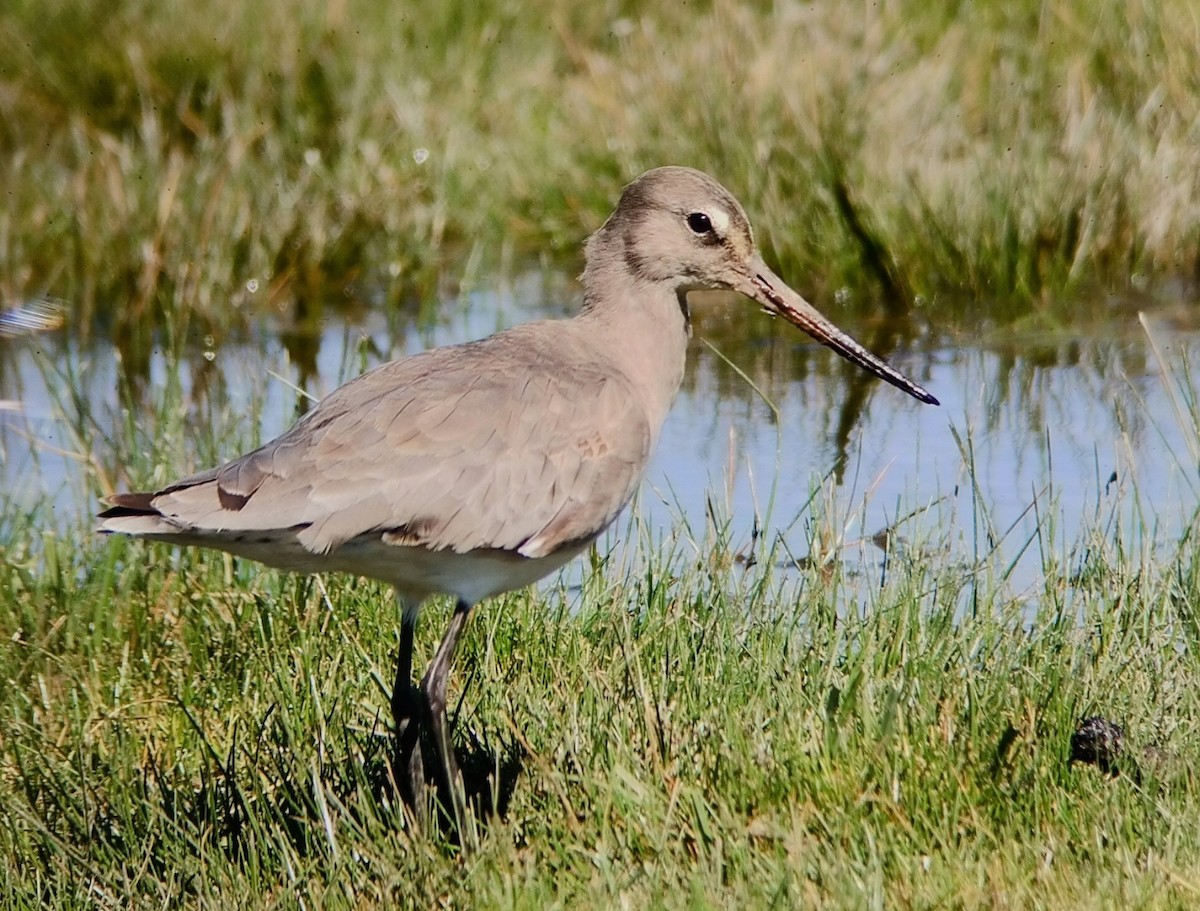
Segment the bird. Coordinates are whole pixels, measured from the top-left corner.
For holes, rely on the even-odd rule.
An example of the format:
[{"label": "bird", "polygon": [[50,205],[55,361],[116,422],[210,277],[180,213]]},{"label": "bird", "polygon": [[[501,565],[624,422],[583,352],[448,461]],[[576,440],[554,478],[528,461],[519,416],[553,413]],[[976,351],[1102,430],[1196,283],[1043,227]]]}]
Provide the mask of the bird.
[{"label": "bird", "polygon": [[[647,171],[625,186],[615,210],[586,243],[581,308],[573,317],[530,322],[475,341],[431,349],[379,365],[331,392],[279,437],[229,462],[151,491],[117,493],[104,501],[97,530],[177,545],[211,548],[287,571],[349,573],[390,583],[399,602],[400,630],[390,705],[405,800],[415,806],[431,786],[457,825],[463,818],[465,800],[446,713],[448,682],[457,646],[477,603],[529,585],[553,572],[589,547],[627,506],[640,483],[683,377],[691,322],[688,294],[697,290],[737,291],[771,315],[783,318],[856,365],[924,403],[939,404],[936,398],[838,329],[770,269],[758,251],[747,215],[733,195],[709,175],[691,168],[668,166]],[[455,603],[446,631],[418,684],[412,678],[414,632],[424,603],[436,595],[449,595]]]}]

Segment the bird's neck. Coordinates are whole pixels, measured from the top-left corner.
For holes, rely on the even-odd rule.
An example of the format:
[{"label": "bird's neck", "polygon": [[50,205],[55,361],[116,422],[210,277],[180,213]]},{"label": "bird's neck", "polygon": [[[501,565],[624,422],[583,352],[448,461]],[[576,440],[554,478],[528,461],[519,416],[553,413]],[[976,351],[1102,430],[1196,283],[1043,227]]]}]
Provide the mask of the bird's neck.
[{"label": "bird's neck", "polygon": [[598,350],[623,374],[643,402],[656,439],[664,419],[679,390],[683,377],[690,324],[683,297],[667,286],[636,281],[629,273],[610,262],[596,266],[590,261],[584,276],[585,295],[583,311],[577,318]]}]

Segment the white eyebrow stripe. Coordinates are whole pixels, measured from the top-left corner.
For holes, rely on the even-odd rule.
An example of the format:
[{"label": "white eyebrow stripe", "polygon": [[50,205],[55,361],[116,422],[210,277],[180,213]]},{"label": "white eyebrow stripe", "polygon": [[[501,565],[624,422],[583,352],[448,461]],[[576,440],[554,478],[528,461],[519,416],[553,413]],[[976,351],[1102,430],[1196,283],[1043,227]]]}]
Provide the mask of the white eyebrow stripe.
[{"label": "white eyebrow stripe", "polygon": [[717,234],[723,237],[727,235],[730,225],[730,218],[727,212],[720,209],[715,209],[705,214],[707,214]]}]

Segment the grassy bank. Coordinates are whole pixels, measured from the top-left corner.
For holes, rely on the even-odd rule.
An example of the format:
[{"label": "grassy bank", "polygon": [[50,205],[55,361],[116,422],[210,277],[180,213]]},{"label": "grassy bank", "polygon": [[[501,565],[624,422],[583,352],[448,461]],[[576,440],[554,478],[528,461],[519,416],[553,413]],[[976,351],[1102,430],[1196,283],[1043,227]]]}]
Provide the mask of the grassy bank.
[{"label": "grassy bank", "polygon": [[[1057,506],[1046,500],[1035,535],[1023,545],[1042,555],[1037,587],[1016,591],[987,511],[964,486],[951,505],[907,522],[887,557],[844,565],[831,547],[855,521],[837,489],[820,488],[794,528],[791,548],[726,540],[719,532],[654,540],[634,519],[588,561],[581,589],[517,593],[484,605],[468,634],[453,685],[463,766],[491,772],[487,812],[469,832],[467,852],[407,822],[389,780],[386,693],[397,629],[397,610],[383,587],[351,579],[297,580],[219,556],[90,537],[85,526],[5,508],[0,541],[0,901],[5,907],[372,907],[745,907],[1192,908],[1200,890],[1200,789],[1192,769],[1200,740],[1196,658],[1200,572],[1194,519],[1178,541],[1164,543],[1124,502],[1106,504],[1074,541],[1060,538]],[[1098,714],[1125,728],[1114,774],[1069,759],[1079,719]],[[189,420],[174,391],[138,427],[168,447]],[[148,478],[160,467],[158,454],[135,443],[114,457]],[[418,651],[429,657],[447,616],[441,604],[422,618]]]},{"label": "grassy bank", "polygon": [[[487,605],[467,639],[461,672],[460,744],[474,764],[492,764],[503,816],[483,823],[470,855],[409,829],[394,802],[386,767],[384,689],[397,616],[384,590],[342,580],[323,588],[210,556],[172,555],[132,545],[78,548],[73,541],[43,536],[44,567],[36,568],[7,534],[0,612],[7,635],[0,659],[2,729],[0,894],[8,907],[152,906],[185,898],[204,907],[357,907],[381,903],[421,907],[1080,907],[1192,907],[1200,884],[1200,795],[1191,767],[1199,742],[1195,657],[1200,568],[1193,540],[1162,561],[1098,539],[1059,569],[1048,556],[1045,589],[1031,598],[1006,593],[1000,566],[968,573],[952,560],[891,561],[887,576],[830,571],[731,570],[719,544],[688,558],[684,548],[644,548],[644,570],[628,575],[595,563],[581,593],[520,594]],[[1120,720],[1127,731],[1119,776],[1067,761],[1076,722],[1093,713]],[[422,649],[431,651],[445,614],[438,609],[422,623]]]},{"label": "grassy bank", "polygon": [[851,306],[918,311],[941,326],[976,318],[1060,320],[1064,290],[1101,287],[1127,292],[1195,277],[1200,266],[1198,20],[1188,0],[1099,5],[1081,0],[960,5],[954,13],[918,3],[640,6],[446,3],[434,8],[349,1],[230,4],[13,0],[0,15],[0,180],[0,294],[7,302],[47,294],[66,300],[79,333],[99,328],[140,348],[161,314],[187,315],[193,333],[222,335],[277,309],[299,323],[346,299],[394,308],[435,303],[440,280],[471,282],[512,258],[548,256],[577,268],[579,241],[607,214],[622,183],[647,167],[672,161],[712,171],[747,204],[772,260],[818,301],[846,288]]}]

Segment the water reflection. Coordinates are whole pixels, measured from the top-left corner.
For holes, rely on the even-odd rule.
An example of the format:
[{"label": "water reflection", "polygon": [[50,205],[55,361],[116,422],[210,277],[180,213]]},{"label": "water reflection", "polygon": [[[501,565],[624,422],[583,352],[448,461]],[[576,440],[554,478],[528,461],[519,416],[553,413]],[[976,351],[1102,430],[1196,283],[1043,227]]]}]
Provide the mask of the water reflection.
[{"label": "water reflection", "polygon": [[[1039,514],[1055,513],[1060,541],[1070,545],[1081,528],[1109,509],[1134,509],[1167,541],[1193,520],[1198,491],[1194,430],[1174,411],[1142,328],[1127,314],[1101,331],[985,335],[983,344],[900,334],[893,324],[843,326],[941,398],[942,408],[927,407],[860,372],[786,325],[774,324],[742,300],[712,294],[694,305],[696,332],[684,387],[665,427],[637,508],[663,536],[671,526],[702,535],[714,512],[729,518],[735,543],[744,543],[758,525],[782,534],[796,557],[807,554],[814,515],[835,531],[830,546],[875,560],[879,540],[920,540],[959,551],[967,563],[996,545],[1012,548],[1017,584],[1033,585],[1039,556],[1027,547]],[[417,309],[360,306],[351,316],[320,307],[298,308],[262,322],[254,334],[217,343],[210,361],[201,340],[188,345],[184,365],[174,369],[157,349],[132,355],[106,344],[74,345],[66,333],[7,340],[0,344],[0,399],[12,404],[0,413],[0,476],[6,509],[27,510],[50,498],[38,520],[69,528],[86,527],[95,503],[84,466],[94,457],[103,485],[149,482],[150,477],[124,478],[118,454],[135,444],[158,453],[164,479],[230,456],[285,429],[305,406],[297,387],[319,397],[372,363],[425,348],[483,336],[510,324],[572,312],[574,286],[560,274],[528,274],[510,286],[451,299],[437,323],[419,320]],[[145,415],[166,383],[180,382],[193,426],[214,427],[185,439],[157,438]],[[1174,321],[1163,325],[1175,364],[1200,363],[1200,330]],[[812,494],[822,477],[836,481],[832,497]],[[982,513],[970,500],[976,484]]]}]

